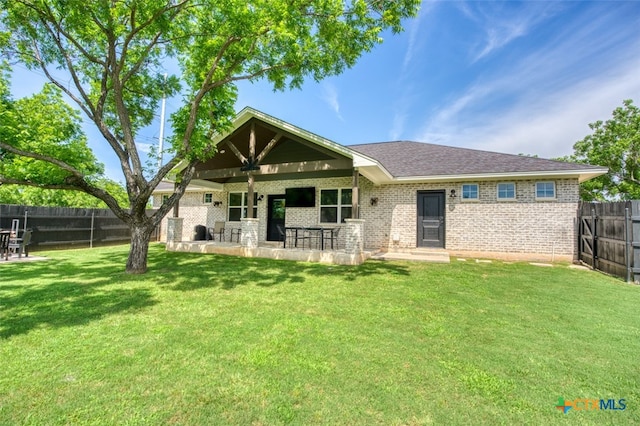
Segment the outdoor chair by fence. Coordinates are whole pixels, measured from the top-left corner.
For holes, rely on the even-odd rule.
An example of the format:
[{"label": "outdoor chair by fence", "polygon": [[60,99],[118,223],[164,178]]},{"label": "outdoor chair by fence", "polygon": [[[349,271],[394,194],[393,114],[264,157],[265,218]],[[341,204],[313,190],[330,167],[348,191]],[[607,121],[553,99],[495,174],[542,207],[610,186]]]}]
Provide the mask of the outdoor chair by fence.
[{"label": "outdoor chair by fence", "polygon": [[10,232],[8,231],[3,231],[1,232],[0,233],[0,261],[4,256],[4,260],[8,260],[9,249],[8,248],[10,236]]},{"label": "outdoor chair by fence", "polygon": [[23,253],[28,257],[28,247],[30,243],[32,232],[32,230],[26,230],[23,234],[22,238],[11,239],[8,245],[8,251],[10,252],[17,253],[19,258],[21,258]]}]

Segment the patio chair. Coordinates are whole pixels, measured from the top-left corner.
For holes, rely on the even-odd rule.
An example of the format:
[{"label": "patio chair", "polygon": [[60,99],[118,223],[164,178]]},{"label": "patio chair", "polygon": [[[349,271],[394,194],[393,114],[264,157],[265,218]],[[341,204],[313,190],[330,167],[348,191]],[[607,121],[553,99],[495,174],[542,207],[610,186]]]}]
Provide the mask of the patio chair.
[{"label": "patio chair", "polygon": [[340,227],[336,227],[328,230],[329,231],[324,237],[324,243],[326,246],[329,241],[332,251],[334,248],[334,241],[336,250],[338,247],[338,241],[339,233],[341,228]]},{"label": "patio chair", "polygon": [[25,253],[25,257],[28,257],[28,247],[30,243],[32,232],[33,231],[29,229],[23,233],[22,238],[11,239],[8,245],[8,251],[15,253],[17,253],[19,258],[21,258],[23,253]]},{"label": "patio chair", "polygon": [[14,219],[12,220],[11,229],[11,234],[12,238],[16,238],[19,230],[19,219]]},{"label": "patio chair", "polygon": [[307,244],[309,249],[318,248],[321,237],[321,230],[313,228],[305,228],[298,231],[296,245],[298,248],[301,240],[302,244],[302,249],[304,249]]},{"label": "patio chair", "polygon": [[238,244],[240,241],[242,230],[241,228],[231,228],[230,235],[230,242],[233,242],[234,235],[236,237]]},{"label": "patio chair", "polygon": [[216,236],[217,235],[218,237],[218,241],[225,241],[225,228],[226,222],[222,221],[216,221],[213,228],[210,228],[211,237],[215,242]]},{"label": "patio chair", "polygon": [[282,225],[278,224],[276,224],[277,231],[281,241],[283,242],[283,248],[286,248],[288,236],[287,233],[287,229],[282,227]]}]

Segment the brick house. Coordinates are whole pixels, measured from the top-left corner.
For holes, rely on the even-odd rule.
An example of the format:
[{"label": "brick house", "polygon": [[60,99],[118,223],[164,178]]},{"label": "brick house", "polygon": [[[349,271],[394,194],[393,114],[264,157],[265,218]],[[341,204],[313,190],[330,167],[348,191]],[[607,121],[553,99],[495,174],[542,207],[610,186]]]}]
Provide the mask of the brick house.
[{"label": "brick house", "polygon": [[[219,150],[212,159],[198,166],[192,184],[180,201],[178,212],[182,222],[182,240],[189,240],[196,225],[213,227],[215,222],[224,221],[228,228],[241,227],[242,222],[253,210],[257,244],[281,239],[276,226],[300,226],[347,227],[346,232],[339,233],[339,247],[348,245],[353,232],[357,232],[363,249],[387,251],[409,251],[424,247],[449,250],[532,254],[573,258],[577,238],[575,221],[579,198],[579,183],[608,172],[606,168],[521,156],[415,142],[402,141],[343,146],[251,108],[245,108],[236,117],[232,130],[213,139]],[[173,189],[168,183],[157,188],[154,199],[156,204]],[[163,234],[168,229],[166,217],[162,225]]]}]

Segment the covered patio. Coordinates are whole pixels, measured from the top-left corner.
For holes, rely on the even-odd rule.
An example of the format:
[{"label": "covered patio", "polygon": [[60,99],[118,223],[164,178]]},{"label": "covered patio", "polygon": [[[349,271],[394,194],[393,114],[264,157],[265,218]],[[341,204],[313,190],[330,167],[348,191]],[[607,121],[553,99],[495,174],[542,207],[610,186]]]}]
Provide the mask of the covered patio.
[{"label": "covered patio", "polygon": [[[182,216],[179,203],[174,207],[173,216],[166,221],[167,250],[225,254],[343,264],[360,264],[368,255],[363,251],[364,233],[364,221],[359,219],[360,202],[360,174],[366,175],[373,162],[340,145],[251,109],[245,109],[237,117],[231,132],[213,138],[218,151],[211,159],[197,166],[191,184],[204,189],[206,207],[201,212],[200,219]],[[219,226],[231,234],[216,241],[198,241],[191,232],[194,220],[201,220],[196,226],[208,230]],[[336,185],[325,189],[319,181],[333,180]]]}]

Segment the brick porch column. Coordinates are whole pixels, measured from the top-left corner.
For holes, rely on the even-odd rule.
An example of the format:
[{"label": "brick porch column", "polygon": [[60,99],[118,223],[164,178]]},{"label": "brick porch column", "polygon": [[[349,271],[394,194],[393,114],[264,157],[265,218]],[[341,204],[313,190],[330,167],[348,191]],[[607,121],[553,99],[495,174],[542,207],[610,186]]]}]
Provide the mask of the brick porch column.
[{"label": "brick porch column", "polygon": [[365,219],[345,219],[346,226],[345,239],[345,250],[348,255],[363,255],[364,239],[364,227]]},{"label": "brick porch column", "polygon": [[167,220],[167,232],[166,236],[167,240],[167,243],[174,242],[182,242],[183,226],[183,218],[177,217],[168,217]]},{"label": "brick porch column", "polygon": [[259,219],[255,218],[241,218],[241,246],[247,248],[258,248],[258,237]]}]

